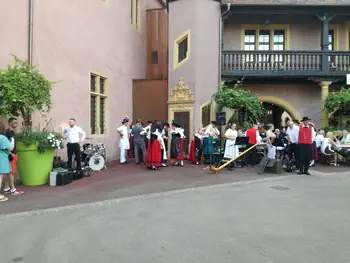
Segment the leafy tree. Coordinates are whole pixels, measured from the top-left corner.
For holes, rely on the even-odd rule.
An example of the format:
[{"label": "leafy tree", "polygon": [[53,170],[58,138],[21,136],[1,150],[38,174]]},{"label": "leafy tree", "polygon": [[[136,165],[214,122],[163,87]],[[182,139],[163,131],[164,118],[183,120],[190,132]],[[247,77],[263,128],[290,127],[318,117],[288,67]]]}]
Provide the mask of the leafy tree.
[{"label": "leafy tree", "polygon": [[36,66],[32,66],[27,61],[23,61],[14,55],[14,65],[9,65],[7,69],[0,70],[0,115],[9,116],[21,116],[24,121],[24,126],[30,128],[31,126],[31,116],[33,112],[38,111],[49,110],[51,107],[51,97],[50,92],[54,83],[45,78],[40,72]]},{"label": "leafy tree", "polygon": [[332,119],[333,119],[335,125],[339,128],[349,128],[350,118],[349,120],[350,110],[350,88],[344,88],[344,87],[338,92],[331,92],[325,101],[325,111],[329,113],[333,113]]},{"label": "leafy tree", "polygon": [[262,114],[263,111],[262,106],[257,96],[256,96],[251,92],[247,90],[242,89],[243,81],[244,80],[240,80],[236,84],[232,86],[228,86],[223,82],[220,84],[219,91],[213,95],[213,99],[218,105],[221,109],[225,107],[235,111],[236,112],[244,112],[244,126],[248,127],[255,123]]},{"label": "leafy tree", "polygon": [[338,92],[331,92],[325,101],[325,109],[328,113],[332,113],[336,111],[338,111],[342,113],[342,114],[346,114],[350,113],[350,89],[348,88],[340,88],[342,89]]}]

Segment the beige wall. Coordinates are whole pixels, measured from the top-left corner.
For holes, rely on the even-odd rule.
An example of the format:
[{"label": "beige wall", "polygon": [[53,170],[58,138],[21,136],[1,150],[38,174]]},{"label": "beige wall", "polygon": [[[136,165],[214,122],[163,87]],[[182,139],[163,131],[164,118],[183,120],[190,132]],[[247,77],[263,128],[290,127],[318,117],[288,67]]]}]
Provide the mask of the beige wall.
[{"label": "beige wall", "polygon": [[[321,50],[320,40],[321,41],[321,24],[290,24],[289,27],[289,36],[290,50],[294,50],[297,51],[302,50],[306,51],[311,50]],[[224,49],[231,50],[242,50],[242,37],[241,39],[242,30],[241,30],[243,26],[238,24],[225,24],[224,31]],[[330,25],[330,28],[334,28],[336,37],[338,43],[339,51],[349,50],[347,41],[349,36],[347,32],[350,28],[350,24],[338,24],[336,25]]]},{"label": "beige wall", "polygon": [[[219,38],[220,34],[219,29],[220,5],[218,2],[210,0],[181,0],[169,3],[169,94],[177,86],[179,79],[182,78],[187,86],[191,89],[195,96],[194,121],[193,129],[198,129],[201,121],[200,116],[200,106],[211,99],[212,95],[217,91],[219,79]],[[191,58],[179,68],[173,69],[174,41],[186,31],[186,30],[190,30],[191,34]]]},{"label": "beige wall", "polygon": [[[277,98],[275,104],[281,106],[277,101],[280,100],[291,105],[292,107],[301,117],[306,116],[310,117],[318,128],[320,124],[321,112],[321,88],[316,84],[244,84],[244,88],[251,91],[259,96],[271,96]],[[273,103],[273,101],[267,101]]]},{"label": "beige wall", "polygon": [[[53,108],[48,117],[52,117],[56,128],[66,123],[70,117],[76,117],[78,124],[88,133],[90,129],[89,118],[89,82],[89,72],[94,71],[108,77],[108,128],[109,134],[105,136],[88,136],[96,139],[91,142],[101,142],[107,145],[108,159],[115,159],[119,154],[118,143],[119,139],[115,132],[125,113],[132,117],[132,80],[145,78],[146,54],[146,18],[145,9],[161,7],[158,0],[147,0],[141,1],[142,15],[140,33],[131,27],[130,8],[130,1],[120,0],[35,0],[34,19],[34,64],[39,64],[42,72],[49,79],[58,82],[52,92],[52,98]],[[12,61],[10,54],[13,53],[27,60],[28,1],[24,0],[0,1],[0,31],[2,35],[0,54],[0,69]]]}]

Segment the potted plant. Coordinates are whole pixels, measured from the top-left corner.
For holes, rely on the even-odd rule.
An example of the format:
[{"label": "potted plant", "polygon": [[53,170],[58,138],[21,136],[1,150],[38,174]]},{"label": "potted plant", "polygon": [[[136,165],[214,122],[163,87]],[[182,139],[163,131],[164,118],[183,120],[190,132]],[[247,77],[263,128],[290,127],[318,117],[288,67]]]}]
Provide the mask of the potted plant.
[{"label": "potted plant", "polygon": [[63,147],[63,139],[59,134],[36,130],[32,126],[32,122],[31,117],[34,112],[43,111],[49,111],[51,107],[51,97],[50,92],[54,84],[42,75],[36,66],[32,66],[27,62],[21,60],[14,55],[14,64],[7,67],[7,69],[0,70],[0,115],[9,116],[18,116],[23,119],[23,129],[16,137],[16,144],[18,159],[18,168],[22,183],[30,186],[47,184],[48,179],[48,175],[52,168],[53,161],[55,150]]}]

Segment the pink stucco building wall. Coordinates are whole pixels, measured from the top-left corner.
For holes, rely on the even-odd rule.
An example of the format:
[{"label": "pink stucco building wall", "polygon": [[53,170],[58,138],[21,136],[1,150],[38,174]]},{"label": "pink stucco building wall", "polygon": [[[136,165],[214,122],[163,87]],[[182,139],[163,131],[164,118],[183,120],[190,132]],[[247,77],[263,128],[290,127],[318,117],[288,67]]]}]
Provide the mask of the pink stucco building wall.
[{"label": "pink stucco building wall", "polygon": [[[108,160],[118,158],[118,138],[116,130],[125,114],[132,116],[132,80],[145,78],[146,66],[146,9],[161,8],[162,6],[158,0],[146,0],[140,1],[141,9],[141,26],[139,31],[135,30],[131,24],[131,0],[34,0],[34,40],[33,63],[40,65],[40,69],[47,78],[57,82],[52,91],[52,98],[53,108],[47,117],[52,118],[53,127],[57,132],[65,125],[70,117],[76,118],[78,124],[89,134],[90,128],[89,118],[90,110],[90,97],[89,88],[91,71],[96,72],[108,78],[107,135],[88,135],[92,143],[99,142],[106,144]],[[28,31],[28,0],[16,0],[16,1],[0,1],[0,31],[2,35],[0,54],[0,68],[4,68],[13,61],[10,54],[15,54],[23,59],[27,59]],[[42,121],[37,113],[34,120],[35,124]]]}]

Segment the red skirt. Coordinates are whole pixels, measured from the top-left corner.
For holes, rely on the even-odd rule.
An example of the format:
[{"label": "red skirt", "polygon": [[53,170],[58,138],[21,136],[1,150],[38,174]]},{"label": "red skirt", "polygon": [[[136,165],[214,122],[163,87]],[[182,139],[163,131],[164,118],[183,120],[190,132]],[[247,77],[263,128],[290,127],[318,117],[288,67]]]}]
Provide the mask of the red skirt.
[{"label": "red skirt", "polygon": [[312,148],[313,160],[316,160],[314,161],[318,160],[318,154],[317,147],[315,142],[313,142]]},{"label": "red skirt", "polygon": [[149,142],[147,152],[146,160],[146,164],[148,167],[152,167],[153,166],[157,167],[161,166],[162,154],[161,148],[160,144],[158,140],[153,140],[153,142]]},{"label": "red skirt", "polygon": [[188,160],[194,164],[199,162],[201,161],[199,157],[198,159],[198,155],[197,157],[195,153],[196,151],[196,147],[195,140],[192,140],[191,143],[190,147],[190,151],[189,155]]},{"label": "red skirt", "polygon": [[171,160],[183,161],[184,159],[184,144],[183,146],[184,139],[181,138],[178,142],[173,143],[173,141],[172,140],[171,156]]}]

